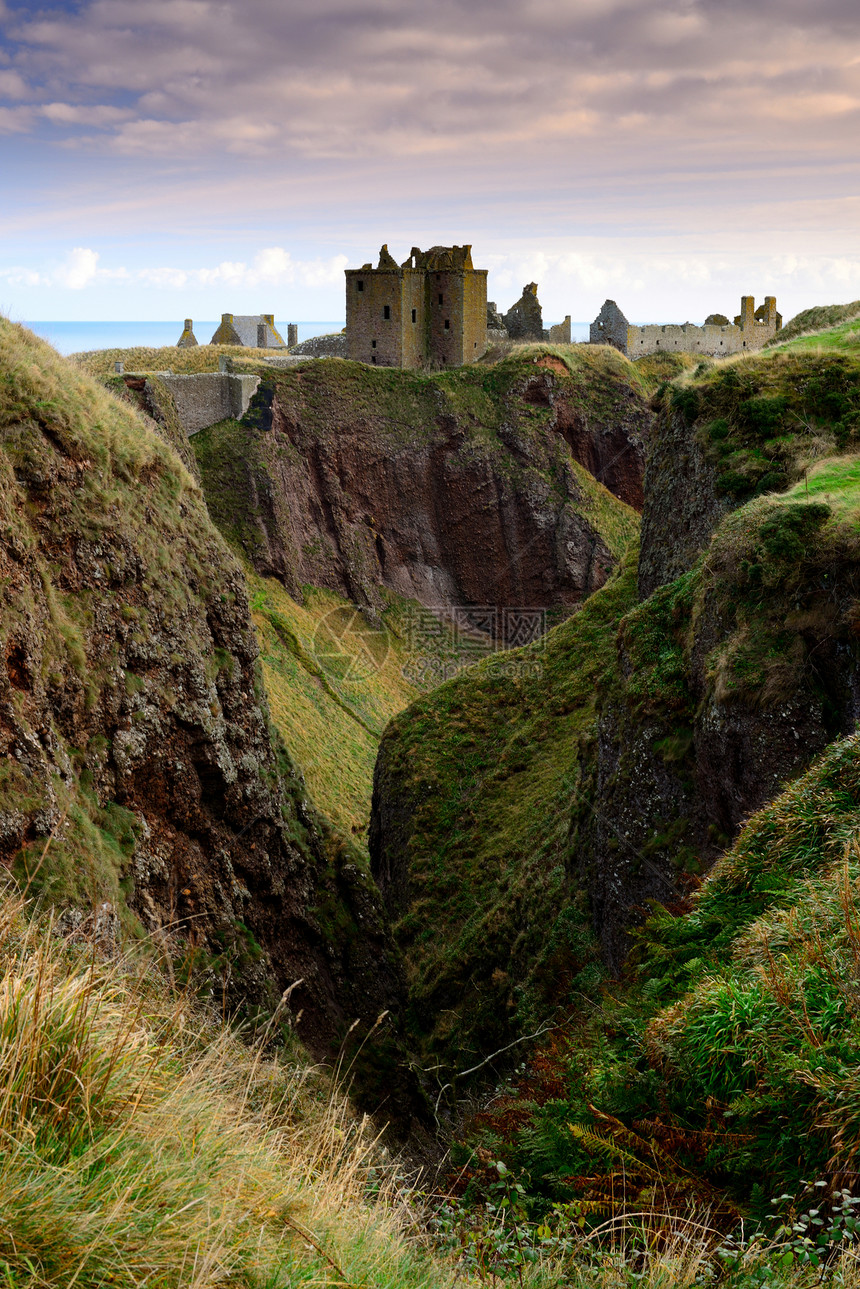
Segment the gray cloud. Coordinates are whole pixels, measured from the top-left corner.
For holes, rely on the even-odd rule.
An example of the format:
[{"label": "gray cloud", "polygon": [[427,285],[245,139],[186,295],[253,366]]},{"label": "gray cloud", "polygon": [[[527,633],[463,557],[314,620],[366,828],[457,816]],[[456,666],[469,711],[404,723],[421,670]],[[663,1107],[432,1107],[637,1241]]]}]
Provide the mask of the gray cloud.
[{"label": "gray cloud", "polygon": [[243,151],[276,157],[349,158],[519,155],[560,162],[572,156],[600,158],[608,147],[652,157],[673,137],[678,148],[707,149],[714,164],[741,144],[763,152],[796,148],[807,139],[820,150],[856,149],[860,83],[860,14],[853,0],[762,0],[753,8],[737,0],[522,0],[438,0],[430,8],[415,0],[321,0],[310,10],[276,0],[94,0],[75,11],[13,9],[5,16],[7,67],[0,79],[0,100],[8,110],[25,101],[43,106],[38,118],[73,144],[153,157]]},{"label": "gray cloud", "polygon": [[29,171],[17,213],[10,202],[0,215],[5,234],[75,225],[78,239],[143,225],[189,236],[199,228],[269,228],[261,245],[286,243],[289,230],[305,227],[334,246],[399,239],[405,252],[425,227],[433,239],[566,237],[568,246],[590,235],[671,242],[729,234],[743,247],[777,229],[793,240],[798,229],[825,228],[835,257],[855,248],[858,219],[856,171],[860,125],[860,13],[854,0],[661,0],[326,0],[163,0],[70,0],[67,7],[5,9],[0,1],[0,133],[8,150],[31,135],[33,156],[46,157],[44,193],[36,203]]}]

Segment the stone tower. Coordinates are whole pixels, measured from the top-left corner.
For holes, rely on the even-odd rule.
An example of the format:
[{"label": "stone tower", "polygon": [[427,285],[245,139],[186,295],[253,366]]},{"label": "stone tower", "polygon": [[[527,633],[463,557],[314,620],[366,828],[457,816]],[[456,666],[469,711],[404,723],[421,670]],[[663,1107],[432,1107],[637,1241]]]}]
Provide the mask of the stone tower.
[{"label": "stone tower", "polygon": [[425,253],[413,246],[409,258],[399,266],[383,244],[376,269],[369,262],[359,269],[346,269],[346,326],[349,358],[371,364],[411,368],[426,366],[452,367],[472,362],[485,353],[487,340],[487,271],[473,268],[470,246],[434,247]]}]

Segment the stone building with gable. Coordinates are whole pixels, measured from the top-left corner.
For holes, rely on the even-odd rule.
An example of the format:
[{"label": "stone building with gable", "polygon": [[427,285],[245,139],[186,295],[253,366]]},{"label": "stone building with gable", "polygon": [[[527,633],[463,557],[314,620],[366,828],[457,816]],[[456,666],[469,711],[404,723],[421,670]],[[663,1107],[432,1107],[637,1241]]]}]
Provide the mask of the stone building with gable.
[{"label": "stone building with gable", "polygon": [[615,302],[608,299],[590,327],[590,344],[610,344],[632,358],[663,352],[691,352],[717,357],[760,349],[766,342],[774,338],[782,325],[782,316],[777,312],[775,296],[768,296],[757,310],[753,296],[742,296],[741,311],[731,324],[723,315],[711,314],[702,327],[693,324],[632,326]]},{"label": "stone building with gable", "polygon": [[275,327],[273,314],[261,315],[237,315],[225,313],[210,342],[211,344],[244,346],[253,348],[284,349],[288,347]]},{"label": "stone building with gable", "polygon": [[359,269],[346,269],[346,329],[349,358],[374,365],[413,368],[425,366],[452,367],[476,361],[487,348],[487,271],[473,268],[470,245],[448,247],[436,246],[425,252],[413,246],[408,259],[399,266],[383,244],[376,269],[368,262]]}]

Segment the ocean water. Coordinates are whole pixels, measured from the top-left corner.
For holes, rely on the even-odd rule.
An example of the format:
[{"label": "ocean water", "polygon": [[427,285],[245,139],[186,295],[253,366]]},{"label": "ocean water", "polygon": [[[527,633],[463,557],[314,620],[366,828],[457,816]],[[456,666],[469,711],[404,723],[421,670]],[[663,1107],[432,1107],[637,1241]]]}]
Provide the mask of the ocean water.
[{"label": "ocean water", "polygon": [[[34,332],[48,341],[63,355],[90,350],[174,346],[182,332],[183,320],[146,322],[122,321],[67,322],[22,320]],[[329,321],[307,321],[297,323],[300,342],[318,335],[340,331],[346,325],[342,319]],[[220,321],[194,321],[194,332],[199,344],[208,343]],[[573,322],[571,327],[572,341],[588,341],[589,326],[588,322]],[[286,324],[277,320],[276,327],[286,339]]]},{"label": "ocean water", "polygon": [[[183,320],[146,322],[123,321],[119,322],[104,321],[80,322],[31,321],[22,319],[25,325],[50,343],[63,355],[90,350],[141,347],[175,346],[183,330]],[[343,319],[334,321],[298,322],[298,333],[300,342],[318,335],[339,331],[345,326]],[[194,333],[199,343],[208,343],[220,321],[194,321]],[[287,324],[276,320],[276,327],[286,339]]]}]

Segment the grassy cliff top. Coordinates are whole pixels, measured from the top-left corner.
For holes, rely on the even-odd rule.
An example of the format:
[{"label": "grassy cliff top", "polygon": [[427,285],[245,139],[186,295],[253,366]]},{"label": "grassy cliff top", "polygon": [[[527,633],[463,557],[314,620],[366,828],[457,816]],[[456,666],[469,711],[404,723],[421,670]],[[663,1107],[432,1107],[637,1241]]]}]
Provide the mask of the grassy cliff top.
[{"label": "grassy cliff top", "polygon": [[817,342],[808,344],[803,339],[775,348],[714,363],[703,362],[673,383],[665,393],[674,408],[693,427],[718,472],[717,487],[722,493],[741,499],[757,494],[782,490],[794,482],[816,461],[860,448],[860,343],[837,341],[831,348]]},{"label": "grassy cliff top", "polygon": [[230,345],[198,345],[187,348],[172,346],[158,347],[135,347],[123,349],[108,349],[82,352],[70,355],[69,361],[97,379],[113,375],[115,362],[123,362],[127,372],[150,372],[171,371],[177,374],[189,374],[218,371],[220,359],[258,361],[283,352]]},{"label": "grassy cliff top", "polygon": [[778,347],[788,342],[801,339],[805,342],[810,342],[814,336],[833,331],[841,331],[845,325],[860,320],[860,300],[840,305],[817,306],[801,311],[786,324],[768,344],[767,348]]},{"label": "grassy cliff top", "polygon": [[[113,375],[116,361],[123,362],[127,371],[153,372],[170,370],[178,374],[217,371],[221,357],[252,366],[283,352],[228,345],[200,345],[190,348],[167,346],[158,348],[142,347],[88,351],[70,355],[70,361],[98,379]],[[555,345],[544,342],[532,342],[516,346],[496,362],[471,364],[438,372],[413,372],[415,376],[430,380],[456,373],[496,370],[521,370],[542,361],[553,369],[573,376],[589,372],[620,377],[635,387],[640,385],[636,367],[611,346]],[[371,373],[402,372],[406,369],[377,367],[341,359],[316,359],[308,356],[306,363],[335,362],[358,367]],[[264,371],[272,370],[266,364]]]}]

